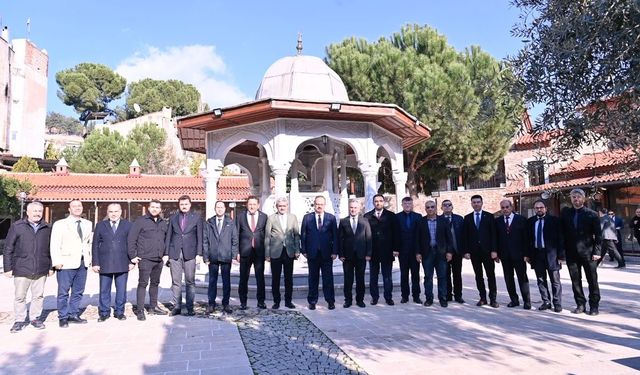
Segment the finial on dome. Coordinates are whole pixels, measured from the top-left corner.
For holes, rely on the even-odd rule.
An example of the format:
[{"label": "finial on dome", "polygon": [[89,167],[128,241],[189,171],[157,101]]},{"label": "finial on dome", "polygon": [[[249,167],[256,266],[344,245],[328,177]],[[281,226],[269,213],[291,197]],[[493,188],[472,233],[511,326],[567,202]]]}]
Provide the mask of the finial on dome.
[{"label": "finial on dome", "polygon": [[297,46],[296,45],[297,55],[301,55],[302,53],[303,46],[302,41],[302,34],[300,33],[298,33]]}]

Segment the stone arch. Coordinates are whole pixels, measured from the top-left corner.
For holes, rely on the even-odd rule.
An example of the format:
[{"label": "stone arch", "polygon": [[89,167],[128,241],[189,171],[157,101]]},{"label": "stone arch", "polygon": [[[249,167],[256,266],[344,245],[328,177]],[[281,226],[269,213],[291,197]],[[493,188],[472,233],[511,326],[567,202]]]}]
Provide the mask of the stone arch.
[{"label": "stone arch", "polygon": [[208,144],[218,144],[214,149],[207,148],[207,159],[215,159],[224,160],[229,152],[237,146],[247,141],[252,141],[262,146],[269,160],[273,160],[273,151],[270,140],[272,140],[261,134],[242,130],[241,131],[230,133],[226,131],[218,133],[216,132],[210,133],[208,138],[224,138],[219,140],[212,139],[208,139]]}]

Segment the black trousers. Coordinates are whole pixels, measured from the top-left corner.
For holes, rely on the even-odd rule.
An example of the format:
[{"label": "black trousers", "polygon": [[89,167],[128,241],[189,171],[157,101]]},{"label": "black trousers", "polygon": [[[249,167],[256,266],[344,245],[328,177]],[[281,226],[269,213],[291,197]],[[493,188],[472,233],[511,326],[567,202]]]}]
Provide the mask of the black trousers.
[{"label": "black trousers", "polygon": [[452,259],[447,265],[447,298],[451,299],[452,296],[456,298],[462,298],[462,266],[463,256],[455,254]]},{"label": "black trousers", "polygon": [[162,260],[157,260],[141,259],[138,264],[139,270],[139,279],[137,289],[137,307],[139,312],[144,311],[145,293],[148,284],[149,286],[149,305],[151,309],[157,307],[158,299],[158,287],[162,270],[163,264]]},{"label": "black trousers", "polygon": [[365,286],[365,281],[366,259],[350,259],[348,258],[343,261],[344,281],[344,290],[345,302],[350,303],[353,299],[352,291],[354,279],[354,274],[355,272],[356,292],[356,302],[364,302]]},{"label": "black trousers", "polygon": [[258,303],[264,303],[265,299],[265,289],[264,266],[265,258],[257,256],[253,248],[249,256],[240,258],[240,277],[238,289],[239,297],[241,304],[246,304],[248,295],[248,283],[251,267],[254,266],[254,273],[256,280],[257,291],[256,296]]},{"label": "black trousers", "polygon": [[285,301],[285,302],[290,303],[292,299],[293,283],[293,276],[294,258],[288,256],[285,248],[283,248],[279,258],[271,258],[271,263],[272,285],[271,284],[273,299],[274,303],[281,303],[280,282],[281,272],[284,270]]},{"label": "black trousers", "polygon": [[588,301],[591,308],[599,308],[600,294],[598,282],[597,269],[598,262],[578,256],[576,257],[567,258],[567,264],[572,284],[572,288],[575,301],[578,306],[585,306],[587,301],[584,294],[582,283],[582,269],[584,269],[586,279],[587,279],[589,291]]},{"label": "black trousers", "polygon": [[[537,283],[543,303],[546,304],[553,302],[553,306],[562,306],[562,287],[560,279],[560,274],[559,270],[549,270],[545,267],[536,265],[534,269],[536,274]],[[547,281],[547,273],[551,283],[552,293],[550,293]]]},{"label": "black trousers", "polygon": [[487,294],[485,286],[483,271],[483,267],[486,272],[489,291],[489,301],[495,301],[497,296],[497,288],[495,274],[495,263],[489,253],[471,253],[471,260],[475,276],[476,284],[479,293],[480,299],[486,301],[487,299]]},{"label": "black trousers", "polygon": [[399,256],[400,269],[401,275],[401,294],[402,298],[408,298],[410,293],[409,282],[409,274],[410,272],[411,286],[411,294],[414,299],[419,298],[421,290],[420,289],[420,264],[416,259],[416,255],[413,253],[401,253]]},{"label": "black trousers", "polygon": [[385,300],[386,301],[392,300],[393,282],[392,277],[393,259],[389,260],[376,260],[372,259],[369,263],[370,267],[370,294],[372,298],[376,300],[379,299],[379,284],[378,286],[379,273],[382,272],[383,286],[383,292]]},{"label": "black trousers", "polygon": [[217,294],[218,276],[220,271],[223,287],[222,305],[225,306],[229,305],[231,287],[230,286],[230,281],[231,263],[215,262],[211,262],[208,266],[209,270],[208,299],[209,306],[215,306]]},{"label": "black trousers", "polygon": [[610,258],[616,260],[619,266],[625,265],[625,261],[621,254],[616,246],[616,243],[612,240],[607,240],[603,239],[601,244],[601,248],[603,256],[598,262],[599,263],[603,262],[604,254],[608,253]]},{"label": "black trousers", "polygon": [[506,258],[501,259],[503,269],[506,287],[511,301],[519,304],[519,297],[517,293],[514,277],[514,270],[517,277],[520,291],[524,302],[526,303],[530,303],[530,292],[528,276],[527,275],[526,264],[523,259],[517,260]]}]

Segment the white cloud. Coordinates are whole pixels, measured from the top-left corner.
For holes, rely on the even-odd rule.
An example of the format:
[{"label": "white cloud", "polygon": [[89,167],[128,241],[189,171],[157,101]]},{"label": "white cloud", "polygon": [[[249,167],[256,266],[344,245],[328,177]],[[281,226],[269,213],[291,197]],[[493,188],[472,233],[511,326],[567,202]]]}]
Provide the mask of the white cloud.
[{"label": "white cloud", "polygon": [[192,84],[200,91],[203,101],[209,104],[211,108],[227,106],[245,102],[251,99],[232,83],[223,60],[216,52],[214,46],[200,45],[189,45],[162,49],[155,47],[148,47],[146,51],[137,53],[124,59],[116,68],[117,72],[126,78],[128,82],[132,82],[147,78],[162,80],[175,79]]}]

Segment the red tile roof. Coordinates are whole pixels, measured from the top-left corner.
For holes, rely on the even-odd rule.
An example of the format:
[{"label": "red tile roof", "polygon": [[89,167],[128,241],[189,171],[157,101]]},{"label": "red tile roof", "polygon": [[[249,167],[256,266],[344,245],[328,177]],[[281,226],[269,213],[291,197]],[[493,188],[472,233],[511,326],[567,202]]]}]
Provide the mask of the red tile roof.
[{"label": "red tile roof", "polygon": [[560,170],[550,175],[556,179],[554,180],[581,177],[589,177],[587,174],[593,175],[594,170],[603,172],[607,170],[612,170],[614,167],[628,164],[636,159],[635,152],[631,149],[627,149],[625,150],[621,150],[601,152],[599,153],[587,154],[569,164]]},{"label": "red tile roof", "polygon": [[[193,201],[206,201],[204,179],[200,177],[159,175],[147,175],[133,176],[121,174],[93,174],[71,173],[64,175],[52,173],[7,173],[2,176],[31,181],[37,191],[30,198],[45,201],[67,201],[73,199],[79,199],[85,201],[147,201],[153,199],[157,199],[161,201],[174,201],[183,194],[189,195]],[[218,182],[217,199],[225,201],[244,201],[251,193],[248,176],[222,176]]]},{"label": "red tile roof", "polygon": [[545,131],[547,132],[533,133],[528,133],[521,136],[515,139],[513,143],[513,146],[520,149],[532,147],[546,147],[552,139],[558,135],[558,131]]},{"label": "red tile roof", "polygon": [[577,178],[554,182],[536,186],[532,186],[518,191],[517,187],[509,188],[507,192],[506,196],[516,196],[520,194],[529,195],[548,190],[562,190],[571,188],[588,187],[596,185],[601,186],[611,185],[617,183],[631,183],[640,180],[640,171],[636,170],[637,171],[611,173],[599,176]]}]

